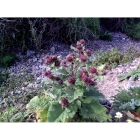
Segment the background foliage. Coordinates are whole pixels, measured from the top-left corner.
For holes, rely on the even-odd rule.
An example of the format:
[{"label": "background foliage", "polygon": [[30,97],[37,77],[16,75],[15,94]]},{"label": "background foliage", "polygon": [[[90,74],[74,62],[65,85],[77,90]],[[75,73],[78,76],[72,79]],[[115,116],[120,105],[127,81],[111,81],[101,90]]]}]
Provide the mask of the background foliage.
[{"label": "background foliage", "polygon": [[26,54],[27,50],[35,50],[39,51],[42,49],[46,49],[54,42],[66,43],[66,44],[70,45],[78,40],[84,38],[82,39],[88,40],[100,38],[101,39],[111,41],[112,39],[111,35],[108,33],[114,31],[118,31],[123,32],[127,34],[131,37],[138,40],[140,37],[140,19],[138,18],[0,18],[0,57],[2,58],[0,64],[4,65],[5,66],[9,66],[15,59],[15,57],[13,57],[13,53],[20,52],[24,54]]}]

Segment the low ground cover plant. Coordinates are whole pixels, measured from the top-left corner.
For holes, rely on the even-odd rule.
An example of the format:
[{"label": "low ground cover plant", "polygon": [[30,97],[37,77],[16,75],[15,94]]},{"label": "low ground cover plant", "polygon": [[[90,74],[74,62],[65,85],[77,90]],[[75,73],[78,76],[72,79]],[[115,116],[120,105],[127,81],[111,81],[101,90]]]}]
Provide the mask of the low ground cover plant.
[{"label": "low ground cover plant", "polygon": [[127,51],[123,53],[116,48],[113,48],[109,51],[99,51],[95,52],[95,61],[93,61],[93,65],[97,66],[105,64],[111,66],[113,67],[111,68],[115,68],[118,64],[119,65],[132,62],[133,59],[134,61],[134,58],[138,58],[140,56],[140,52],[135,49],[131,47],[127,47],[129,48],[126,50]]},{"label": "low ground cover plant", "polygon": [[136,121],[140,121],[140,87],[133,87],[135,88],[131,88],[128,90],[119,90],[117,95],[116,95],[112,97],[113,101],[113,105],[114,109],[120,110],[121,111],[125,114],[130,118]]},{"label": "low ground cover plant", "polygon": [[140,74],[140,65],[138,65],[137,68],[133,69],[129,72],[124,74],[122,74],[118,76],[118,81],[122,81],[126,79],[129,79],[131,76],[133,80],[137,80],[139,78]]},{"label": "low ground cover plant", "polygon": [[30,100],[26,107],[29,112],[36,112],[36,120],[39,122],[92,122],[96,121],[97,122],[102,122],[111,121],[111,115],[106,114],[106,108],[102,106],[99,102],[99,98],[105,97],[95,88],[95,78],[98,74],[97,69],[92,66],[92,62],[90,59],[91,51],[85,48],[85,41],[82,39],[78,41],[76,46],[70,46],[75,51],[70,54],[63,60],[60,59],[59,56],[53,55],[54,56],[47,55],[45,58],[45,62],[47,71],[43,73],[46,77],[43,82],[48,85],[48,89],[44,91],[44,96],[36,96]]}]

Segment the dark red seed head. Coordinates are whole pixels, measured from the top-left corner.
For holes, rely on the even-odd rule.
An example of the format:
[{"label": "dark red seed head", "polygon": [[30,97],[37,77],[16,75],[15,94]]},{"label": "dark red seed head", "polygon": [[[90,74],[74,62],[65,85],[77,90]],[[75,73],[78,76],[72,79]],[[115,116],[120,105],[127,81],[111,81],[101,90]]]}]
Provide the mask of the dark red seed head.
[{"label": "dark red seed head", "polygon": [[82,62],[86,62],[87,59],[86,56],[82,55],[81,54],[79,58]]},{"label": "dark red seed head", "polygon": [[58,60],[55,61],[55,66],[60,66],[60,61]]},{"label": "dark red seed head", "polygon": [[111,70],[113,68],[110,66],[106,65],[104,68],[104,70]]},{"label": "dark red seed head", "polygon": [[77,48],[76,49],[80,51],[84,48],[80,45],[79,45],[75,47]]},{"label": "dark red seed head", "polygon": [[97,73],[97,72],[96,68],[90,68],[90,73],[95,74],[93,73]]},{"label": "dark red seed head", "polygon": [[57,56],[55,55],[53,56],[52,57],[52,62],[54,62],[58,60]]},{"label": "dark red seed head", "polygon": [[55,77],[55,80],[58,81],[61,79],[59,77]]},{"label": "dark red seed head", "polygon": [[63,83],[62,79],[61,81],[60,79],[58,82],[58,85],[62,85]]},{"label": "dark red seed head", "polygon": [[93,81],[90,79],[88,83],[90,86],[94,86],[94,81]]},{"label": "dark red seed head", "polygon": [[88,73],[86,69],[82,69],[82,71],[81,72],[85,74],[89,74]]},{"label": "dark red seed head", "polygon": [[74,59],[73,55],[68,55],[66,58],[66,59],[68,62],[72,62]]},{"label": "dark red seed head", "polygon": [[68,102],[67,98],[62,97],[61,100],[61,105],[64,107],[68,107],[69,106],[69,102]]},{"label": "dark red seed head", "polygon": [[45,58],[46,59],[50,58],[50,56],[48,55],[46,55]]},{"label": "dark red seed head", "polygon": [[82,80],[84,83],[88,83],[89,81],[89,77],[87,76],[82,76]]},{"label": "dark red seed head", "polygon": [[48,58],[45,62],[46,65],[50,65],[52,63],[52,59],[50,58]]},{"label": "dark red seed head", "polygon": [[51,74],[51,71],[46,71],[42,74],[45,76],[49,76],[47,75]]},{"label": "dark red seed head", "polygon": [[91,56],[91,51],[88,49],[85,50],[85,51],[88,56]]},{"label": "dark red seed head", "polygon": [[46,76],[52,80],[54,80],[54,76],[52,74],[48,74],[48,76]]},{"label": "dark red seed head", "polygon": [[68,80],[69,84],[74,85],[75,83],[75,78],[73,77],[69,77]]},{"label": "dark red seed head", "polygon": [[79,41],[81,44],[85,44],[85,41],[86,40],[82,39]]}]

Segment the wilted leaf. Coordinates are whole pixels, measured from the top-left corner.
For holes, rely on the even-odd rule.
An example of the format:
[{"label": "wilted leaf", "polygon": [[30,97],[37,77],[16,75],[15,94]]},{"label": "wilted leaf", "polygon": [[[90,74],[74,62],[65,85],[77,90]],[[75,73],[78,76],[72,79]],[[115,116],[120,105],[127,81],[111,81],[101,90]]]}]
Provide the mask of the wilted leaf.
[{"label": "wilted leaf", "polygon": [[47,113],[50,105],[53,99],[51,97],[47,96],[43,97],[45,96],[41,97],[35,96],[35,97],[31,99],[29,103],[26,105],[26,109],[32,112],[35,112],[36,114],[36,119],[41,122],[43,122],[47,121]]},{"label": "wilted leaf", "polygon": [[105,65],[106,64],[99,66],[98,65],[97,70],[102,71],[104,69]]}]

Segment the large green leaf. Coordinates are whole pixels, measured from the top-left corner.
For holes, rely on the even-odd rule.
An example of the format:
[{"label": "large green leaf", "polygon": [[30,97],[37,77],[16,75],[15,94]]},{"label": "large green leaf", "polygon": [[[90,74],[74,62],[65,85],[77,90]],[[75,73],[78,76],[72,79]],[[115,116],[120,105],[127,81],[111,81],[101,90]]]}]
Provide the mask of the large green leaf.
[{"label": "large green leaf", "polygon": [[46,84],[46,85],[54,83],[53,82],[53,81],[47,77],[45,77],[44,79],[43,77],[42,83]]},{"label": "large green leaf", "polygon": [[51,105],[48,111],[47,120],[49,122],[65,122],[73,118],[77,111],[77,107],[73,104],[70,104],[68,108],[65,108],[61,106],[62,105],[57,102],[56,102],[52,104]]},{"label": "large green leaf", "polygon": [[84,94],[85,97],[94,96],[94,98],[99,100],[99,98],[103,98],[105,96],[96,89],[98,88],[92,87],[90,89],[85,91]]},{"label": "large green leaf", "polygon": [[31,99],[29,103],[26,105],[26,109],[32,112],[35,112],[36,114],[36,118],[38,121],[39,122],[43,122],[47,121],[47,113],[50,105],[52,101],[52,98],[48,96],[45,96],[41,97],[35,96],[35,97]]},{"label": "large green leaf", "polygon": [[35,112],[38,111],[45,109],[48,109],[50,104],[50,101],[52,101],[52,98],[48,96],[44,96],[40,97],[39,96],[35,96],[35,97],[30,100],[30,101],[26,106],[26,108],[27,110]]},{"label": "large green leaf", "polygon": [[65,94],[69,102],[70,103],[74,101],[75,100],[74,96],[74,92],[72,87],[66,87],[65,92]]},{"label": "large green leaf", "polygon": [[55,86],[55,88],[54,86],[51,90],[51,94],[55,96],[54,97],[56,96],[56,100],[59,96],[60,98],[63,92],[61,88]]},{"label": "large green leaf", "polygon": [[12,117],[10,120],[10,122],[22,122],[24,119],[24,113],[23,112],[19,112],[17,113],[13,116]]},{"label": "large green leaf", "polygon": [[83,88],[79,88],[81,87],[77,88],[76,89],[74,92],[74,99],[76,99],[80,97],[83,97],[84,92]]},{"label": "large green leaf", "polygon": [[86,119],[87,118],[91,118],[95,120],[95,119],[100,122],[106,122],[107,120],[111,120],[111,116],[107,114],[106,113],[106,108],[101,105],[98,101],[94,100],[93,100],[89,103],[82,103],[82,107],[80,108],[79,108],[81,112],[82,113],[80,113],[82,117]]},{"label": "large green leaf", "polygon": [[94,96],[87,96],[89,97],[81,98],[79,99],[84,103],[91,103],[92,100],[95,99]]},{"label": "large green leaf", "polygon": [[38,122],[47,122],[47,116],[48,110],[44,109],[45,110],[42,110],[36,114],[36,118]]},{"label": "large green leaf", "polygon": [[62,68],[52,71],[53,74],[58,75],[68,75],[69,73],[63,68]]}]

